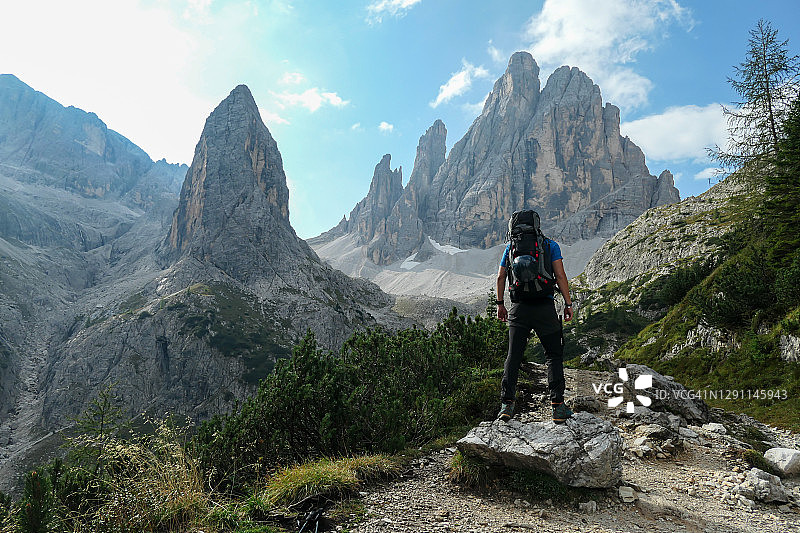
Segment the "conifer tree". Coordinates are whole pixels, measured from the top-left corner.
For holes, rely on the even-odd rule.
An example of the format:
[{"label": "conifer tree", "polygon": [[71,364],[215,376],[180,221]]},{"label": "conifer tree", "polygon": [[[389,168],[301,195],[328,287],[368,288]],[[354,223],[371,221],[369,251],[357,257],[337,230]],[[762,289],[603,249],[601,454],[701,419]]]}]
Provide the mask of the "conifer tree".
[{"label": "conifer tree", "polygon": [[788,40],[780,41],[775,30],[768,21],[761,19],[751,31],[745,61],[735,68],[735,77],[727,80],[742,99],[735,102],[735,108],[722,108],[727,118],[730,137],[725,151],[717,146],[708,153],[719,162],[724,170],[731,171],[752,165],[761,169],[764,163],[769,163],[777,152],[783,126],[790,104],[797,95],[800,66],[797,55],[789,55]]},{"label": "conifer tree", "polygon": [[774,259],[781,260],[794,252],[795,256],[800,246],[800,207],[800,146],[800,96],[791,105],[782,129],[782,136],[774,160],[774,167],[765,173],[765,198],[762,209],[762,214],[770,230],[770,239],[773,244]]}]

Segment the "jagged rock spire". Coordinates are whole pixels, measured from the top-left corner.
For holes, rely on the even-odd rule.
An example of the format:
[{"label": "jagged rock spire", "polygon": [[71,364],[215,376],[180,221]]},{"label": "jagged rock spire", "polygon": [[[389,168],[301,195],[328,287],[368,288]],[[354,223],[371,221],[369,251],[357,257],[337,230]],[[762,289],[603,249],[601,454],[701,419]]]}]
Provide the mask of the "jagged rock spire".
[{"label": "jagged rock spire", "polygon": [[207,119],[181,192],[179,205],[174,214],[171,228],[160,249],[163,255],[174,260],[188,253],[202,260],[208,260],[226,270],[235,267],[236,255],[250,248],[258,252],[270,247],[270,241],[284,235],[294,241],[298,240],[289,223],[288,197],[289,193],[280,153],[277,144],[264,124],[251,93],[245,85],[239,85],[216,108]]}]

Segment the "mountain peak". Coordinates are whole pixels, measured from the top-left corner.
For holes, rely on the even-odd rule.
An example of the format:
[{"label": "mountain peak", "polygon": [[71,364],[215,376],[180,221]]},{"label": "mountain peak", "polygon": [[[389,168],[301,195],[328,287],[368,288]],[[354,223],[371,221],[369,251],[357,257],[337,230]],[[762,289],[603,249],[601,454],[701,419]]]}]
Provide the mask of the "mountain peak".
[{"label": "mountain peak", "polygon": [[517,75],[521,73],[532,72],[535,70],[537,77],[539,68],[537,63],[531,54],[527,51],[517,51],[510,57],[506,72],[512,75]]},{"label": "mountain peak", "polygon": [[[238,85],[214,110],[207,119],[181,192],[179,205],[174,214],[171,230],[161,247],[163,254],[174,260],[187,253],[199,258],[210,260],[230,273],[236,270],[236,254],[229,253],[238,247],[254,246],[258,248],[266,245],[266,241],[282,233],[290,233],[297,239],[289,223],[288,199],[289,194],[281,157],[276,143],[263,121],[251,93],[245,85]],[[242,232],[253,237],[244,238]],[[246,255],[251,251],[241,251]]]},{"label": "mountain peak", "polygon": [[260,113],[250,90],[246,85],[240,84],[233,89],[226,98],[222,100],[212,112],[207,121],[206,126],[210,122],[215,115],[227,115],[232,116],[239,120],[249,120],[257,117],[257,121],[261,123]]},{"label": "mountain peak", "polygon": [[9,88],[14,87],[19,88],[19,87],[31,89],[30,87],[13,74],[0,74],[0,88]]},{"label": "mountain peak", "polygon": [[534,108],[540,89],[539,66],[529,52],[521,51],[513,54],[510,59],[505,73],[496,81],[491,94],[487,100],[487,104],[491,101],[521,100],[531,102]]}]

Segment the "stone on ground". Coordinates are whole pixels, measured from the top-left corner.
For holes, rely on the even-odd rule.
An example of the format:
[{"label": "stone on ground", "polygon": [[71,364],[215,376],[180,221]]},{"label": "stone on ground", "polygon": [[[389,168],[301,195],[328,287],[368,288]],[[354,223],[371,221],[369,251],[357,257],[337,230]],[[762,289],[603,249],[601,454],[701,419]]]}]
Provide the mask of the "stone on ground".
[{"label": "stone on ground", "polygon": [[616,485],[621,478],[623,441],[618,431],[612,424],[586,412],[577,413],[561,425],[550,422],[523,423],[517,420],[484,422],[471,430],[457,444],[460,451],[466,455],[478,457],[488,463],[508,466],[512,468],[538,471],[551,475],[566,485],[577,487],[609,488]]},{"label": "stone on ground", "polygon": [[757,500],[765,502],[789,502],[786,490],[779,477],[775,476],[757,468],[752,468],[747,474],[745,481],[734,488],[734,492],[739,495],[751,500]]},{"label": "stone on ground", "polygon": [[791,476],[800,474],[800,451],[788,448],[771,448],[764,453],[764,457],[768,463],[776,469],[782,474],[786,476]]},{"label": "stone on ground", "polygon": [[[707,405],[691,391],[687,390],[684,386],[644,365],[634,364],[627,364],[626,369],[629,379],[624,385],[630,395],[634,396],[638,394],[650,397],[652,401],[651,410],[669,412],[680,416],[689,421],[706,422],[709,417],[709,410]],[[652,375],[652,386],[641,390],[635,389],[636,378],[645,374]]]}]

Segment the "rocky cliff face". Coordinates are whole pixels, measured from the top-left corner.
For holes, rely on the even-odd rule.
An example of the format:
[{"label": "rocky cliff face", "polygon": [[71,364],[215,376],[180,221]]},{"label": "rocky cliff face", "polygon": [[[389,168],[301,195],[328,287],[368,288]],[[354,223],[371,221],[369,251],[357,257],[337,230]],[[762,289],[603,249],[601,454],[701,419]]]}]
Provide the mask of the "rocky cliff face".
[{"label": "rocky cliff face", "polygon": [[292,344],[311,329],[324,347],[335,348],[357,327],[377,324],[376,316],[385,318],[390,299],[370,282],[352,280],[322,263],[308,245],[297,237],[289,222],[288,190],[278,146],[263,122],[248,87],[237,86],[208,117],[167,233],[154,254],[162,268],[135,291],[128,291],[123,304],[106,291],[97,290],[94,300],[106,302],[103,311],[87,315],[85,326],[55,350],[47,381],[49,393],[44,408],[45,421],[54,426],[64,422],[64,417],[78,412],[99,385],[113,376],[130,409],[173,410],[201,418],[228,408],[270,370],[278,358],[289,355]]},{"label": "rocky cliff face", "polygon": [[13,75],[0,75],[0,167],[6,175],[25,182],[44,184],[74,191],[87,198],[121,197],[127,195],[128,202],[142,208],[148,208],[158,201],[163,192],[178,193],[176,173],[182,179],[186,166],[154,163],[144,151],[123,136],[111,130],[94,114],[72,107],[65,107],[41,93],[34,90]]},{"label": "rocky cliff face", "polygon": [[[610,282],[626,281],[646,274],[654,276],[668,272],[682,264],[714,255],[718,250],[721,236],[731,230],[732,198],[743,192],[742,186],[729,179],[716,184],[702,195],[689,197],[677,203],[661,206],[647,211],[600,247],[590,259],[584,271],[583,281],[588,288],[596,289]],[[659,179],[673,179],[669,171],[664,171]],[[656,190],[655,195],[661,194]]]},{"label": "rocky cliff face", "polygon": [[65,107],[10,75],[0,75],[0,325],[0,447],[15,441],[10,428],[15,425],[19,435],[36,423],[36,412],[23,415],[18,412],[37,403],[49,338],[70,317],[81,292],[98,283],[104,272],[130,250],[154,245],[147,235],[156,227],[160,233],[160,216],[174,209],[180,185],[188,166],[156,162],[134,144],[109,128],[95,115],[72,107]]},{"label": "rocky cliff face", "polygon": [[[611,236],[648,208],[680,200],[669,172],[658,178],[649,174],[642,151],[619,131],[619,109],[602,101],[600,89],[578,68],[561,67],[550,76],[543,90],[540,86],[538,65],[527,51],[513,54],[505,74],[497,80],[480,115],[442,163],[439,155],[444,153],[444,125],[438,121],[421,140],[414,172],[420,179],[410,181],[385,223],[387,231],[369,247],[368,259],[383,265],[405,258],[425,241],[419,235],[428,235],[438,242],[465,248],[489,248],[504,241],[508,217],[516,210],[530,208],[539,211],[546,233],[566,244]],[[339,235],[331,233],[311,242],[320,245]],[[369,194],[362,202],[371,203]]]},{"label": "rocky cliff face", "polygon": [[[462,140],[453,147],[447,161],[434,179],[431,189],[438,202],[422,217],[435,239],[468,247],[488,247],[504,241],[507,221],[512,212],[524,208],[536,209],[542,217],[545,231],[567,244],[597,236],[609,237],[651,206],[658,179],[649,174],[642,151],[619,133],[619,110],[611,104],[602,105],[600,89],[578,68],[561,67],[552,74],[543,89],[539,92],[538,66],[528,53],[513,54],[506,72],[495,84],[482,112]],[[678,201],[678,190],[661,187],[672,193],[659,196],[658,202]],[[569,220],[576,215],[583,219],[581,225]]]},{"label": "rocky cliff face", "polygon": [[[618,349],[628,341],[633,333],[662,317],[667,305],[657,296],[664,280],[677,269],[718,257],[723,236],[732,230],[735,217],[736,203],[731,200],[746,190],[731,177],[696,197],[692,196],[674,204],[659,206],[648,210],[602,245],[590,258],[582,274],[570,282],[577,317],[573,324],[571,342],[580,347],[582,363],[589,364],[607,358],[613,358]],[[674,326],[654,330],[654,334],[643,343],[649,345],[670,338],[670,344],[663,349],[662,360],[674,358],[686,347],[703,347],[713,353],[739,348],[734,335],[701,322],[697,313],[687,311],[678,315],[685,335],[676,336]],[[610,328],[603,321],[611,312],[623,317],[627,325]],[[666,170],[660,179],[672,179]]]},{"label": "rocky cliff face", "polygon": [[260,268],[276,271],[270,263],[282,261],[291,249],[282,247],[282,243],[299,241],[289,223],[288,189],[277,144],[261,120],[258,110],[248,88],[240,84],[208,117],[182,188],[178,207],[174,213],[170,231],[160,249],[162,256],[173,260],[185,255],[212,264],[243,282],[258,274]]},{"label": "rocky cliff face", "polygon": [[430,187],[434,176],[445,160],[446,127],[441,120],[436,120],[419,141],[413,171],[406,188],[402,188],[402,168],[393,171],[389,168],[391,156],[387,153],[376,167],[367,196],[359,202],[351,212],[349,218],[343,218],[337,226],[315,238],[309,239],[309,245],[318,246],[347,235],[352,236],[355,245],[364,247],[366,257],[376,265],[387,264],[406,257],[421,248],[425,242],[424,226],[419,215],[426,210],[430,197]]}]

